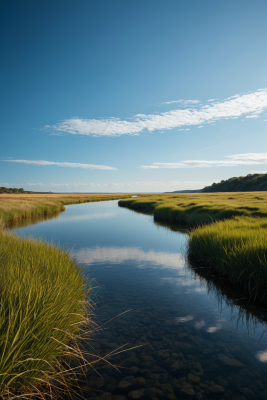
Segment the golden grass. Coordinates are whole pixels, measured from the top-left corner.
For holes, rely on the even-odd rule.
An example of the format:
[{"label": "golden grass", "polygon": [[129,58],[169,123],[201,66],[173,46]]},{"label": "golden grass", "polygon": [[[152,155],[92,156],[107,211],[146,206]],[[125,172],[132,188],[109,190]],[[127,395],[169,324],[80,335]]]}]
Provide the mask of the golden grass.
[{"label": "golden grass", "polygon": [[44,214],[48,214],[60,211],[64,211],[65,205],[89,202],[120,199],[130,197],[132,195],[90,194],[0,194],[0,226],[17,219],[25,218]]},{"label": "golden grass", "polygon": [[184,194],[142,195],[136,198],[126,199],[119,201],[119,205],[132,208],[132,209],[153,212],[155,219],[165,221],[184,224],[194,225],[198,223],[208,223],[214,220],[220,220],[237,216],[254,216],[267,217],[267,192],[243,192],[241,193],[232,193]]}]

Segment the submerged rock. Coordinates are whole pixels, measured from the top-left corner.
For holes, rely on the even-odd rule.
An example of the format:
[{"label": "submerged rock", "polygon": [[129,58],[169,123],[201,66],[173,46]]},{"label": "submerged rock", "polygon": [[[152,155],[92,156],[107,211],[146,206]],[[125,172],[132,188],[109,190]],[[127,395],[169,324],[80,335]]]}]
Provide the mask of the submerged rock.
[{"label": "submerged rock", "polygon": [[142,393],[142,392],[138,390],[133,390],[135,391],[131,391],[128,395],[129,399],[135,400],[144,397],[144,393]]},{"label": "submerged rock", "polygon": [[237,360],[236,359],[230,358],[223,354],[219,354],[218,357],[219,361],[225,365],[226,366],[236,368],[243,368],[244,366],[244,364]]}]

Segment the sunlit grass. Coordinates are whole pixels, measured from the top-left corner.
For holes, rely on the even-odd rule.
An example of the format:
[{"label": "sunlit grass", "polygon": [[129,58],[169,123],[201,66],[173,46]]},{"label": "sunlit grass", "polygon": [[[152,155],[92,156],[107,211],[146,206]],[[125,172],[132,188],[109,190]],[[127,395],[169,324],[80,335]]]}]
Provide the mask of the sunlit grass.
[{"label": "sunlit grass", "polygon": [[188,248],[188,255],[190,260],[197,261],[198,265],[214,269],[228,278],[232,283],[241,287],[249,296],[250,300],[261,300],[267,304],[267,192],[247,192],[245,193],[180,194],[147,195],[132,199],[121,200],[118,204],[132,209],[153,212],[155,220],[167,221],[172,223],[185,224],[191,227]]},{"label": "sunlit grass", "polygon": [[64,211],[65,205],[99,201],[108,200],[113,200],[130,197],[132,195],[121,195],[99,194],[0,194],[0,226],[2,223],[2,227],[7,222],[38,215],[48,214],[60,211]]},{"label": "sunlit grass", "polygon": [[227,277],[232,283],[241,287],[248,295],[251,300],[260,300],[267,303],[267,219],[263,218],[243,217],[236,217],[230,220],[220,221],[193,229],[190,234],[188,249],[189,260],[196,261],[200,265],[209,268],[214,268],[220,274]]},{"label": "sunlit grass", "polygon": [[[80,268],[71,257],[69,253],[51,244],[31,239],[25,239],[0,231],[0,397],[8,398],[15,394],[36,393],[37,388],[48,383],[52,379],[63,382],[67,376],[66,371],[58,361],[59,356],[65,356],[69,357],[75,353],[73,345],[79,333],[84,326],[90,327],[88,295],[89,289]],[[72,342],[71,348],[67,345]]]},{"label": "sunlit grass", "polygon": [[208,223],[214,220],[220,220],[237,216],[256,216],[267,217],[267,192],[248,192],[244,193],[227,193],[197,194],[173,194],[151,195],[140,196],[136,198],[120,200],[118,204],[137,210],[141,210],[153,212],[156,220],[160,220],[177,223],[193,225],[200,223]]}]

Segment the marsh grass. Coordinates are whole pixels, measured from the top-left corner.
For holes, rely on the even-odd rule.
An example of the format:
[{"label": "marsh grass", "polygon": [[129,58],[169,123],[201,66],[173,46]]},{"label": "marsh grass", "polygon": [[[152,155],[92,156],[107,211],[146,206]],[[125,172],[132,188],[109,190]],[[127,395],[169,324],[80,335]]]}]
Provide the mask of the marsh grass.
[{"label": "marsh grass", "polygon": [[0,227],[11,221],[18,219],[28,218],[33,216],[49,214],[65,210],[65,205],[108,200],[113,200],[131,197],[131,195],[121,195],[99,194],[0,194]]},{"label": "marsh grass", "polygon": [[119,201],[119,205],[142,211],[153,212],[155,220],[159,220],[176,223],[193,225],[200,223],[209,223],[213,221],[227,219],[239,216],[267,217],[267,192],[255,192],[249,193],[234,193],[190,194],[173,194],[151,195],[144,195],[137,198],[125,199]]},{"label": "marsh grass", "polygon": [[75,358],[85,364],[85,359],[77,345],[80,333],[93,328],[90,317],[91,307],[88,298],[90,290],[80,268],[71,257],[68,251],[62,250],[54,245],[37,240],[22,238],[0,231],[0,395],[3,399],[12,397],[42,394],[41,387],[51,390],[51,379],[69,391],[68,380],[75,375],[75,371],[70,366],[70,360]]},{"label": "marsh grass", "polygon": [[191,232],[188,245],[188,254],[190,260],[197,261],[199,265],[216,270],[220,274],[227,277],[234,284],[242,288],[252,301],[258,300],[267,303],[267,219],[263,218],[243,217],[236,217],[229,220],[219,221],[193,229]]},{"label": "marsh grass", "polygon": [[219,275],[225,276],[235,285],[239,286],[248,296],[251,301],[259,300],[267,304],[267,192],[251,192],[246,193],[186,194],[177,194],[151,195],[141,196],[136,199],[120,200],[119,205],[138,210],[153,212],[155,220],[164,221],[191,226],[189,231],[188,256],[190,260],[205,268],[211,268]]}]

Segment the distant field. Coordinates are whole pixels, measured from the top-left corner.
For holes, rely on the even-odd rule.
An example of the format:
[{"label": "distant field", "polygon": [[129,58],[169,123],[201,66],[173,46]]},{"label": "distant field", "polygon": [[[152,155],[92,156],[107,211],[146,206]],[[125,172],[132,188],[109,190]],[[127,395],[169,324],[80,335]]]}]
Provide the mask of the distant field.
[{"label": "distant field", "polygon": [[232,283],[241,287],[251,300],[259,300],[267,304],[267,192],[242,192],[236,193],[182,194],[147,195],[136,198],[120,200],[119,205],[136,210],[153,212],[155,220],[166,221],[190,226],[190,235],[188,245],[188,256],[190,260],[205,268],[211,268],[229,279]]},{"label": "distant field", "polygon": [[134,198],[121,200],[118,204],[138,210],[153,212],[155,219],[160,220],[177,223],[193,225],[201,223],[208,223],[214,220],[220,220],[237,216],[267,217],[267,192],[238,192],[238,193],[180,194],[144,195]]},{"label": "distant field", "polygon": [[0,225],[4,226],[7,222],[15,220],[43,214],[47,214],[60,211],[64,211],[65,205],[108,200],[113,200],[131,197],[131,195],[91,194],[9,194],[5,193],[0,195]]}]

